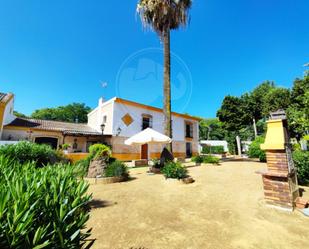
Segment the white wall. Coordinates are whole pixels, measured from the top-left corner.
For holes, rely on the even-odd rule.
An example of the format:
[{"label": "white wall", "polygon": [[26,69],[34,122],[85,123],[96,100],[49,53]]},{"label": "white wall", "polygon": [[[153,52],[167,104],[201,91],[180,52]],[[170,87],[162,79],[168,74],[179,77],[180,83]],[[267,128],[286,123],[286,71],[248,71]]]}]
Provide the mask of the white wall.
[{"label": "white wall", "polygon": [[[164,133],[164,127],[163,125],[164,121],[164,117],[162,112],[152,110],[148,110],[141,107],[136,107],[131,105],[127,105],[115,102],[114,104],[113,135],[117,135],[117,130],[120,126],[121,132],[120,136],[126,137],[130,137],[134,135],[142,130],[142,115],[145,114],[152,115],[153,121],[153,129],[161,133]],[[178,116],[172,115],[173,125],[173,141],[185,141],[185,120],[187,119]],[[124,115],[128,114],[133,118],[133,122],[128,126],[121,120]],[[187,120],[193,123],[194,129],[194,140],[198,140],[198,122],[193,120]]]},{"label": "white wall", "polygon": [[30,133],[29,134],[29,130],[18,130],[7,128],[3,130],[2,139],[5,140],[9,140],[9,137],[11,141],[21,141],[23,140],[34,141],[36,137],[50,137],[57,138],[58,140],[58,147],[60,143],[61,145],[62,143],[63,137],[61,133],[62,132],[46,131],[33,131]]},{"label": "white wall", "polygon": [[14,144],[16,144],[20,141],[0,141],[0,146]]},{"label": "white wall", "polygon": [[7,104],[5,108],[4,115],[4,120],[3,125],[6,125],[12,122],[16,117],[13,113],[14,109],[14,96]]},{"label": "white wall", "polygon": [[3,115],[3,117],[0,117],[1,118],[3,118],[3,121],[1,125],[0,123],[0,141],[2,138],[3,130],[3,126],[10,123],[16,118],[13,113],[14,109],[14,95],[13,97],[9,102],[5,104]]},{"label": "white wall", "polygon": [[112,135],[113,127],[113,111],[114,99],[112,99],[104,103],[102,97],[99,101],[98,105],[93,111],[88,114],[88,125],[99,132],[103,132],[101,130],[101,125],[103,122],[103,117],[106,116],[107,118],[105,125],[104,134],[107,135]]}]

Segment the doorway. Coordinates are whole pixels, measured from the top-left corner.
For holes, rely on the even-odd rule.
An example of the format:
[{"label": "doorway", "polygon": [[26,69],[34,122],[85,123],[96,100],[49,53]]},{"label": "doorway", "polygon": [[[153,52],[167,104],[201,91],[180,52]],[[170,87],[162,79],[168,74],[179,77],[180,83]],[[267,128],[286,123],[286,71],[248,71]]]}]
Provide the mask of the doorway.
[{"label": "doorway", "polygon": [[191,158],[192,156],[192,144],[189,142],[187,142],[186,145],[186,158]]},{"label": "doorway", "polygon": [[145,159],[148,160],[148,144],[143,144],[141,147],[141,159]]},{"label": "doorway", "polygon": [[40,144],[45,144],[50,146],[51,148],[56,149],[57,149],[58,144],[58,140],[57,138],[47,137],[36,137],[35,139],[35,143]]}]

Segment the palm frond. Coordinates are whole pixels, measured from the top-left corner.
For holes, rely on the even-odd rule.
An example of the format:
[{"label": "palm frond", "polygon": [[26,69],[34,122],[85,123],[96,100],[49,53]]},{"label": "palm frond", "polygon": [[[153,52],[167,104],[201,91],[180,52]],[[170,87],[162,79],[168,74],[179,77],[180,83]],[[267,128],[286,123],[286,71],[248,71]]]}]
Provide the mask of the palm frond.
[{"label": "palm frond", "polygon": [[137,5],[137,13],[139,14],[144,27],[153,29],[161,37],[163,36],[164,32],[181,27],[185,27],[187,25],[189,17],[189,10],[192,4],[192,0],[139,0],[139,3]]}]

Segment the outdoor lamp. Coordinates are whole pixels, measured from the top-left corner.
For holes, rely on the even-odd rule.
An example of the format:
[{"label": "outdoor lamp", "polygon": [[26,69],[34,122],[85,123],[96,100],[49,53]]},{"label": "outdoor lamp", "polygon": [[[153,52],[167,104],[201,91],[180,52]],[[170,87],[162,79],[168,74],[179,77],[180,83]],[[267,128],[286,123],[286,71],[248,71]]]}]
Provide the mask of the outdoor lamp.
[{"label": "outdoor lamp", "polygon": [[119,136],[122,130],[120,127],[118,127],[117,132],[117,136]]},{"label": "outdoor lamp", "polygon": [[102,125],[101,123],[101,127],[102,135],[103,135],[105,127],[105,126],[104,122]]}]

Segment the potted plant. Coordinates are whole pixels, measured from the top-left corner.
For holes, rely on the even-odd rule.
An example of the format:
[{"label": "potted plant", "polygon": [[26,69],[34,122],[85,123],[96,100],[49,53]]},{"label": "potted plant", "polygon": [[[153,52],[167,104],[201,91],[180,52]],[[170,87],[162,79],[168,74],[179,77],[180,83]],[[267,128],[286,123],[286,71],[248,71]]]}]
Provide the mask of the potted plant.
[{"label": "potted plant", "polygon": [[191,161],[196,163],[196,166],[200,166],[203,162],[204,161],[204,157],[199,155],[194,157],[193,158],[192,156]]},{"label": "potted plant", "polygon": [[64,153],[64,154],[68,154],[68,149],[70,148],[70,144],[64,144],[62,145],[62,149]]},{"label": "potted plant", "polygon": [[150,167],[149,170],[152,174],[153,173],[157,174],[161,172],[161,164],[159,159],[152,159],[150,163]]}]

